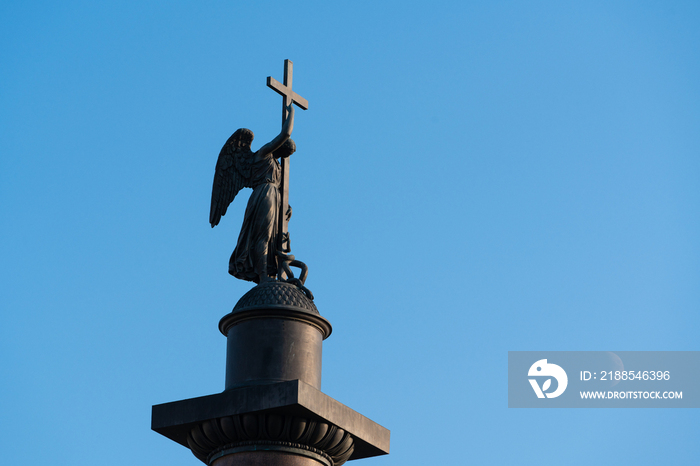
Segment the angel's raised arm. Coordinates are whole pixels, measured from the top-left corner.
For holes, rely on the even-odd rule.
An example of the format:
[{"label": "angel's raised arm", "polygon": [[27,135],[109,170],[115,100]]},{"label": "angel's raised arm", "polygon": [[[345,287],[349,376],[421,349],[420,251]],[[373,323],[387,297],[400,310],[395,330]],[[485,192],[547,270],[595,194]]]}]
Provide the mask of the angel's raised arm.
[{"label": "angel's raised arm", "polygon": [[256,159],[261,159],[278,149],[287,139],[289,139],[292,133],[294,121],[294,109],[292,104],[287,108],[288,112],[288,116],[283,125],[282,132],[270,142],[261,147],[255,154]]}]

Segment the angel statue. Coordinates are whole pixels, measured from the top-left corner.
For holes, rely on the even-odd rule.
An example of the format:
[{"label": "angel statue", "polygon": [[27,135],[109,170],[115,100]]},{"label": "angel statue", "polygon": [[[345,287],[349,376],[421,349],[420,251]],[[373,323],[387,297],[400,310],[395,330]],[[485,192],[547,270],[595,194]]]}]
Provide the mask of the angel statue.
[{"label": "angel statue", "polygon": [[[287,108],[288,115],[278,136],[255,152],[250,149],[254,136],[251,130],[243,128],[236,130],[223,146],[217,161],[213,185],[210,214],[210,223],[212,227],[216,226],[239,191],[245,187],[253,188],[245,210],[245,214],[238,240],[229,262],[229,273],[239,279],[261,283],[273,280],[278,271],[278,217],[281,203],[280,196],[281,169],[277,159],[288,157],[297,150],[291,137],[294,121],[294,108],[290,104]],[[290,215],[289,209],[286,215]]]}]

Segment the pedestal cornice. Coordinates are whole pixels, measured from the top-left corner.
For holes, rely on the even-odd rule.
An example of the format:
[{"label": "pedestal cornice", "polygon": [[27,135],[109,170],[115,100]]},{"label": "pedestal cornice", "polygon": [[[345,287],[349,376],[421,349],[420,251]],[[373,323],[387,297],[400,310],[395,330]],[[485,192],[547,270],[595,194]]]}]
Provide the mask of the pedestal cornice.
[{"label": "pedestal cornice", "polygon": [[152,406],[152,429],[190,449],[201,461],[208,462],[219,451],[228,448],[234,448],[241,442],[269,441],[303,445],[323,452],[333,459],[335,466],[349,460],[388,454],[390,435],[388,430],[307,384],[296,380],[271,384],[244,387],[219,394]]}]

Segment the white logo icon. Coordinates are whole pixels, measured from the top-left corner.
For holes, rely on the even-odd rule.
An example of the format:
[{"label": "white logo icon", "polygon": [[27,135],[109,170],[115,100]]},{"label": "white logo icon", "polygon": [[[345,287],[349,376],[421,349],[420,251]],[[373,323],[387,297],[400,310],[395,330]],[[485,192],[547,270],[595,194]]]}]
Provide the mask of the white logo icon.
[{"label": "white logo icon", "polygon": [[561,395],[566,389],[568,382],[568,378],[565,371],[559,365],[547,363],[547,359],[543,359],[534,363],[530,368],[528,372],[528,376],[546,376],[553,377],[557,382],[557,386],[556,390],[550,393],[545,393],[551,387],[551,378],[547,379],[540,388],[536,379],[528,379],[538,398],[555,398]]}]

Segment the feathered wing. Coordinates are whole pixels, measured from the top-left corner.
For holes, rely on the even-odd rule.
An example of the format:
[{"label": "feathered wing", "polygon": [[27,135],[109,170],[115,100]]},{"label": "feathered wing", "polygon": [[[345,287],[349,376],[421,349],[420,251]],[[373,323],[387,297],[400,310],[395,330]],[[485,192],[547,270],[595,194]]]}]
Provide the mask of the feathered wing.
[{"label": "feathered wing", "polygon": [[221,217],[225,215],[228,207],[240,190],[244,187],[251,187],[251,163],[252,151],[243,149],[237,149],[230,143],[231,137],[223,147],[220,153],[217,161],[213,184],[210,214],[210,224],[213,227],[219,224]]}]

